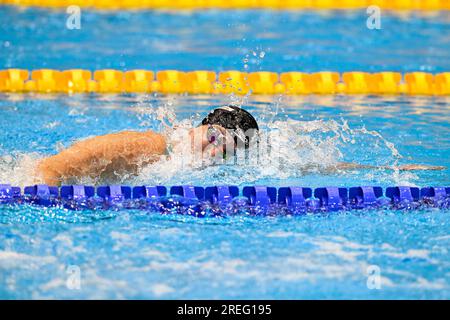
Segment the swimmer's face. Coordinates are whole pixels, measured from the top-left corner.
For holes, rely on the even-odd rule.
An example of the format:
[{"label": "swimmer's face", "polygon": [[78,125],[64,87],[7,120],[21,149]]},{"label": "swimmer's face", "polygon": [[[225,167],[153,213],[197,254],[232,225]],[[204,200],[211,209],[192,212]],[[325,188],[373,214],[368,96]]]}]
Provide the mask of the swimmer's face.
[{"label": "swimmer's face", "polygon": [[203,125],[192,129],[189,133],[190,138],[191,142],[191,147],[194,152],[202,152],[203,155],[214,157],[220,153],[224,153],[226,149],[231,150],[235,147],[235,142],[233,137],[230,132],[226,129],[218,125]]}]

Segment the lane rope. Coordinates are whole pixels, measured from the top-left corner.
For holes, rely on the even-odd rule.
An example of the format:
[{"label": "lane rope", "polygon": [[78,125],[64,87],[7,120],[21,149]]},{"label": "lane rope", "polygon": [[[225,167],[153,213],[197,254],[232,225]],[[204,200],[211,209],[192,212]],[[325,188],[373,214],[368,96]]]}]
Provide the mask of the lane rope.
[{"label": "lane rope", "polygon": [[440,208],[450,208],[450,187],[419,187],[396,186],[384,188],[377,186],[362,186],[346,188],[342,187],[326,187],[314,188],[291,186],[293,187],[246,186],[241,188],[229,185],[204,187],[188,185],[172,186],[137,186],[133,187],[122,185],[101,186],[97,187],[81,185],[70,185],[58,187],[45,185],[26,186],[23,191],[19,188],[4,183],[0,187],[0,204],[31,204],[52,207],[58,206],[74,210],[83,209],[134,208],[158,210],[162,212],[170,212],[185,208],[182,212],[198,216],[203,216],[212,209],[232,205],[250,208],[257,208],[265,211],[269,209],[280,208],[285,209],[294,214],[315,213],[330,211],[361,209],[413,209],[433,207]]},{"label": "lane rope", "polygon": [[138,70],[122,71],[109,69],[93,71],[80,69],[66,70],[41,69],[30,71],[21,69],[0,70],[0,92],[73,93],[151,93],[174,94],[236,94],[245,95],[249,94],[272,95],[280,94],[291,95],[320,94],[396,94],[419,95],[450,95],[450,72],[446,72],[435,74],[423,72],[413,72],[402,74],[398,72],[386,72],[370,73],[357,71],[340,73],[327,71],[313,73],[295,72],[278,73],[265,71],[249,73],[231,70],[217,73],[213,71],[193,71],[187,72],[175,70],[164,70],[156,72],[145,70]]},{"label": "lane rope", "polygon": [[210,8],[221,9],[297,9],[361,9],[374,5],[378,6],[382,9],[395,10],[450,10],[450,3],[448,0],[0,0],[0,4],[24,6],[59,7],[67,7],[72,5],[76,5],[80,7],[94,8],[110,10],[127,9],[206,9]]}]

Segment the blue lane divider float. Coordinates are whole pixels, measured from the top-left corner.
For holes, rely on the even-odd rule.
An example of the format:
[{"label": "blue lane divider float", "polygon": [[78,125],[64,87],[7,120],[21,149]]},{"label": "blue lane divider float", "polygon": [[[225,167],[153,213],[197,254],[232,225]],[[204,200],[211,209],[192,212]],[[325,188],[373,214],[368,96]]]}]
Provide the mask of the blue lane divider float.
[{"label": "blue lane divider float", "polygon": [[152,204],[151,209],[158,208],[165,212],[181,212],[183,208],[189,208],[188,213],[198,216],[204,216],[202,205],[215,206],[241,200],[237,204],[260,208],[283,207],[293,212],[300,213],[347,210],[368,208],[413,209],[421,206],[445,208],[450,208],[450,187],[417,187],[397,186],[384,188],[377,186],[362,186],[346,188],[342,187],[331,187],[311,188],[295,186],[278,188],[267,186],[246,186],[241,189],[236,186],[211,186],[205,187],[185,185],[168,187],[164,186],[137,186],[133,187],[120,185],[100,186],[96,188],[92,186],[72,185],[59,187],[43,185],[26,186],[22,192],[20,188],[6,184],[0,184],[0,203],[4,204],[23,203],[46,206],[54,206],[61,205],[70,209],[99,207],[107,208],[117,206],[136,208],[133,204],[123,205],[134,200],[144,200],[144,207]]},{"label": "blue lane divider float", "polygon": [[314,210],[319,208],[319,199],[312,199],[312,188],[294,187],[282,187],[278,189],[278,203],[283,206],[286,206],[298,210],[308,210],[306,209]]},{"label": "blue lane divider float", "polygon": [[386,188],[386,195],[391,201],[393,205],[399,207],[399,208],[404,207],[408,207],[417,204],[420,199],[420,189],[416,187],[408,187],[400,186],[398,187],[390,187]]},{"label": "blue lane divider float", "polygon": [[212,187],[206,187],[204,196],[206,201],[208,201],[213,204],[224,203],[222,204],[228,203],[235,198],[239,196],[239,188],[236,186],[214,186]]},{"label": "blue lane divider float", "polygon": [[253,206],[266,207],[276,202],[277,194],[277,190],[275,187],[257,186],[247,186],[243,188],[243,196],[247,198],[249,202],[249,204]]},{"label": "blue lane divider float", "polygon": [[91,186],[75,185],[71,185],[69,186],[62,186],[60,189],[60,199],[62,203],[63,201],[63,206],[68,209],[85,208],[89,208],[89,204],[90,200],[92,200],[95,195],[95,187]]},{"label": "blue lane divider float", "polygon": [[383,189],[380,187],[375,187],[364,186],[360,187],[353,187],[349,188],[349,202],[351,207],[356,209],[369,208],[387,205],[389,204],[389,200],[383,196]]},{"label": "blue lane divider float", "polygon": [[328,187],[323,188],[316,188],[314,191],[314,195],[319,201],[320,208],[327,209],[331,211],[335,211],[344,209],[347,204],[348,200],[348,188]]},{"label": "blue lane divider float", "polygon": [[421,201],[427,204],[435,207],[439,207],[450,208],[450,187],[425,187],[420,190],[420,197]]},{"label": "blue lane divider float", "polygon": [[183,186],[172,186],[170,189],[170,194],[172,195],[176,195],[189,199],[203,200],[204,198],[204,188],[202,187],[185,185]]},{"label": "blue lane divider float", "polygon": [[35,204],[46,206],[52,205],[55,201],[59,195],[59,188],[54,186],[40,185],[33,186],[28,186],[24,188],[25,201]]},{"label": "blue lane divider float", "polygon": [[167,195],[167,188],[164,186],[135,186],[133,189],[133,197],[134,199],[147,198],[157,198],[162,197]]},{"label": "blue lane divider float", "polygon": [[18,187],[14,187],[8,184],[0,184],[0,203],[10,203],[20,198],[21,194],[21,189]]},{"label": "blue lane divider float", "polygon": [[85,201],[89,198],[94,197],[95,193],[95,188],[92,186],[72,185],[70,186],[62,186],[60,189],[60,194],[61,198],[69,200],[80,201]]},{"label": "blue lane divider float", "polygon": [[127,186],[113,185],[109,186],[99,186],[97,189],[97,194],[99,197],[104,199],[110,202],[121,202],[127,199],[131,199],[132,191],[131,187]]}]

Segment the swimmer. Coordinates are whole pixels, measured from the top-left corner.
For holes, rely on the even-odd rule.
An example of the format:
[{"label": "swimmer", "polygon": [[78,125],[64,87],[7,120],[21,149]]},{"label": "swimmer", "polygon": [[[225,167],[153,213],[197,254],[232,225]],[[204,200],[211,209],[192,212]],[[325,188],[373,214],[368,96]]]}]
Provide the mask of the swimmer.
[{"label": "swimmer", "polygon": [[[37,176],[40,182],[50,185],[57,185],[75,183],[84,177],[97,181],[113,180],[117,176],[130,176],[137,175],[142,167],[159,160],[162,156],[167,155],[167,149],[168,143],[163,135],[150,131],[143,132],[131,131],[124,131],[90,138],[75,143],[71,146],[59,153],[40,161],[37,166]],[[213,157],[220,153],[225,155],[227,150],[235,150],[239,148],[249,148],[250,142],[258,138],[259,127],[253,116],[244,109],[234,106],[223,106],[211,111],[198,127],[190,129],[191,144],[192,150],[199,151]],[[347,163],[339,163],[331,170],[340,169],[346,170],[359,169],[385,169],[390,170],[395,168],[386,166],[380,167]],[[407,165],[398,167],[399,170],[443,170],[443,166]]]}]

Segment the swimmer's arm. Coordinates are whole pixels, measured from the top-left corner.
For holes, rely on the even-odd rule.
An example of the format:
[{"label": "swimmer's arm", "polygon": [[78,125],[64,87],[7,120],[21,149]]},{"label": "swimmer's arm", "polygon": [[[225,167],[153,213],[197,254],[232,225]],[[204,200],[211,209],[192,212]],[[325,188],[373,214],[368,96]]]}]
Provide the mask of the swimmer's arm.
[{"label": "swimmer's arm", "polygon": [[157,157],[165,153],[166,149],[166,143],[164,137],[159,134],[149,131],[145,132],[125,131],[86,139],[78,142],[56,155],[43,159],[38,165],[38,175],[44,183],[51,185],[58,185],[67,180],[83,177],[88,177],[95,178],[108,171],[113,172],[121,170],[133,173],[137,170],[138,166],[147,163],[155,161]]},{"label": "swimmer's arm", "polygon": [[414,165],[416,164],[405,165],[402,165],[397,167],[387,166],[383,166],[363,165],[355,163],[354,163],[341,162],[337,164],[336,169],[344,170],[359,169],[371,169],[394,170],[406,171],[425,170],[444,170],[447,168],[443,166]]}]

